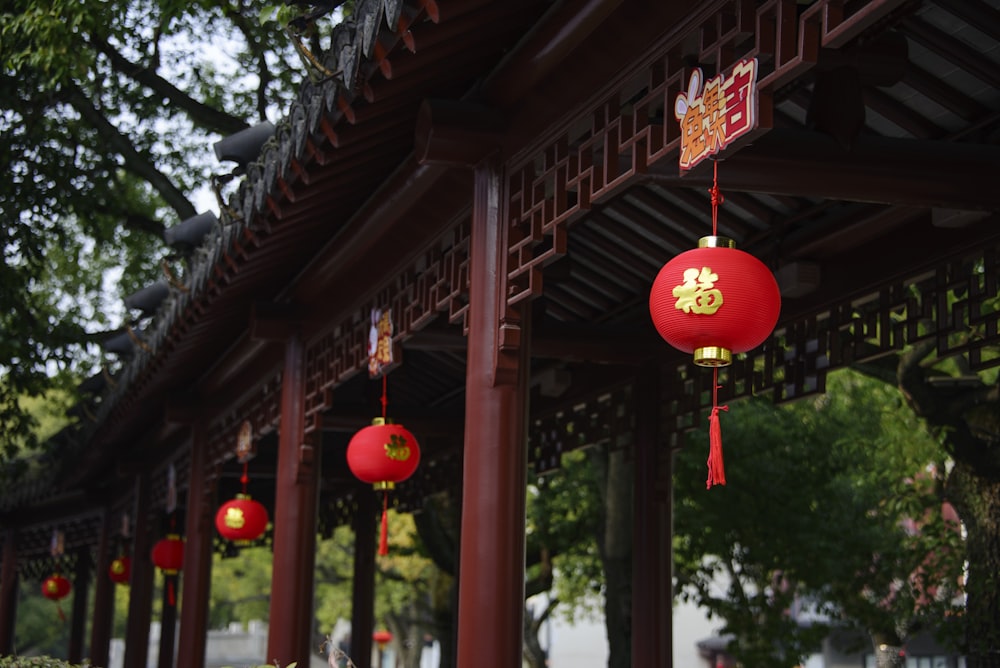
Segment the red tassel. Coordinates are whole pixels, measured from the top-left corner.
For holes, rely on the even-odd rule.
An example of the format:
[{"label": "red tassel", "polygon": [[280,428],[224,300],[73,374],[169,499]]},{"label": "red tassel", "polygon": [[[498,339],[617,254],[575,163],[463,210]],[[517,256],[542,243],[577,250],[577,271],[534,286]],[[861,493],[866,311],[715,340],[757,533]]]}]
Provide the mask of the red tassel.
[{"label": "red tassel", "polygon": [[728,411],[728,406],[713,406],[709,419],[710,451],[707,462],[708,466],[708,473],[706,489],[710,489],[714,484],[722,485],[726,484],[723,459],[721,430],[718,413],[719,409]]},{"label": "red tassel", "polygon": [[381,520],[381,532],[379,550],[379,555],[383,556],[388,555],[387,521],[387,494],[384,494],[383,499],[383,510]]},{"label": "red tassel", "polygon": [[59,618],[63,624],[66,622],[66,618],[64,613],[60,605],[57,602],[57,610]]}]

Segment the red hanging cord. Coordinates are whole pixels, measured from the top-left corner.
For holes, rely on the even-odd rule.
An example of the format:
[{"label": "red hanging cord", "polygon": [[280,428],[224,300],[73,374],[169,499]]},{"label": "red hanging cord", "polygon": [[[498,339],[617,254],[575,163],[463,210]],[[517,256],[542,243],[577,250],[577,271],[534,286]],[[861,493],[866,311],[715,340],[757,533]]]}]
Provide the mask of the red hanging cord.
[{"label": "red hanging cord", "polygon": [[384,421],[386,419],[387,411],[387,379],[386,375],[382,375],[382,393],[380,401],[382,408],[382,417]]},{"label": "red hanging cord", "polygon": [[713,369],[713,405],[709,419],[710,453],[707,461],[708,469],[708,475],[705,489],[709,489],[715,484],[726,485],[722,447],[721,429],[718,414],[719,410],[728,411],[728,405],[718,406],[718,367]]},{"label": "red hanging cord", "polygon": [[[381,519],[381,525],[380,540],[378,554],[385,557],[388,553],[387,505],[388,492],[383,489],[383,507]],[[385,422],[387,411],[387,375],[382,375],[382,394],[381,398],[382,412],[382,417]]]},{"label": "red hanging cord", "polygon": [[243,472],[240,481],[242,485],[242,491],[243,495],[247,495],[248,477],[248,461],[243,461]]},{"label": "red hanging cord", "polygon": [[718,206],[723,203],[724,199],[718,186],[718,161],[713,159],[713,184],[709,191],[711,196],[712,214],[712,235],[717,236],[718,220]]}]

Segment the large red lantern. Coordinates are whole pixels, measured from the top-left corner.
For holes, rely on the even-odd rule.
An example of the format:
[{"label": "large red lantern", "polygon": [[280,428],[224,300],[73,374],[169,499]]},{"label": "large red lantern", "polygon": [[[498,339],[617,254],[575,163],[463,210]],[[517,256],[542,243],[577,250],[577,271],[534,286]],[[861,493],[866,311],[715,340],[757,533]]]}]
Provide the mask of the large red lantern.
[{"label": "large red lantern", "polygon": [[59,601],[67,596],[70,592],[72,588],[69,580],[61,575],[57,573],[47,578],[43,581],[41,589],[43,596],[54,601]]},{"label": "large red lantern", "polygon": [[420,455],[419,445],[414,435],[401,425],[392,423],[384,418],[375,418],[372,424],[362,429],[353,436],[347,448],[347,462],[353,474],[362,481],[373,484],[376,490],[384,492],[379,554],[384,555],[388,553],[387,538],[387,491],[393,489],[396,483],[406,480],[414,473],[419,463]]},{"label": "large red lantern", "polygon": [[130,559],[126,554],[113,560],[110,565],[108,571],[109,578],[114,582],[118,584],[128,584],[130,579],[130,572],[131,568]]},{"label": "large red lantern", "polygon": [[216,527],[222,537],[239,545],[247,545],[260,538],[265,532],[269,518],[266,508],[246,494],[237,494],[235,498],[226,502],[218,509],[215,519]]},{"label": "large red lantern", "polygon": [[681,351],[693,354],[695,364],[711,367],[731,364],[733,353],[746,352],[758,346],[771,334],[778,318],[781,303],[779,289],[771,271],[754,256],[736,249],[732,240],[716,236],[706,236],[699,240],[699,247],[677,255],[662,267],[653,283],[649,299],[650,312],[657,331],[670,344]]},{"label": "large red lantern", "polygon": [[713,405],[709,420],[710,446],[707,487],[725,482],[718,411],[729,409],[718,405],[718,367],[730,365],[734,353],[747,352],[764,342],[774,329],[780,313],[781,301],[779,289],[771,271],[754,256],[736,249],[733,240],[716,236],[718,206],[722,200],[718,185],[718,163],[715,163],[715,177],[711,190],[713,235],[701,238],[697,248],[679,254],[664,265],[653,282],[649,299],[650,314],[658,333],[675,348],[693,354],[695,364],[713,368]]}]

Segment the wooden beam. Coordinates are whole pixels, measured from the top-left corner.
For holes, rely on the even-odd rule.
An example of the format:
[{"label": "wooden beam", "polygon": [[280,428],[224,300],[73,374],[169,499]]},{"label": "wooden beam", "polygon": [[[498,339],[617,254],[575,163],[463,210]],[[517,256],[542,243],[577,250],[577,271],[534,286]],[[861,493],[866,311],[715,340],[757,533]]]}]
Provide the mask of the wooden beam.
[{"label": "wooden beam", "polygon": [[[823,134],[804,130],[775,129],[722,162],[719,168],[719,184],[723,192],[729,190],[922,207],[938,207],[968,210],[1000,210],[1000,189],[995,187],[995,166],[1000,163],[1000,146],[969,143],[860,136],[850,150],[840,147],[834,139]],[[669,187],[702,188],[710,185],[710,176],[679,176],[677,164],[660,162],[651,166],[645,180]]]}]

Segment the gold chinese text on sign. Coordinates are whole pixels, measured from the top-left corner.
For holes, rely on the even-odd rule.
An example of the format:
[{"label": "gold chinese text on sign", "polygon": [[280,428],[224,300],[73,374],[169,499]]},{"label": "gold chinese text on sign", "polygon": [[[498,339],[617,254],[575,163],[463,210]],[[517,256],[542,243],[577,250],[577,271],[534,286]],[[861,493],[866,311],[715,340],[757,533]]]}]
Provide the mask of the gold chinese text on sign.
[{"label": "gold chinese text on sign", "polygon": [[700,270],[696,268],[689,268],[684,271],[683,276],[684,282],[673,288],[672,295],[678,297],[674,307],[685,312],[707,315],[712,315],[723,305],[723,294],[714,284],[720,277],[708,267],[702,267]]},{"label": "gold chinese text on sign", "polygon": [[747,134],[757,127],[757,63],[756,59],[738,61],[728,76],[718,75],[706,81],[702,90],[703,73],[700,69],[694,70],[690,77],[688,91],[677,95],[674,107],[675,117],[681,124],[681,144],[679,165],[682,170],[689,170],[706,158],[717,154],[730,145],[738,138]]}]

